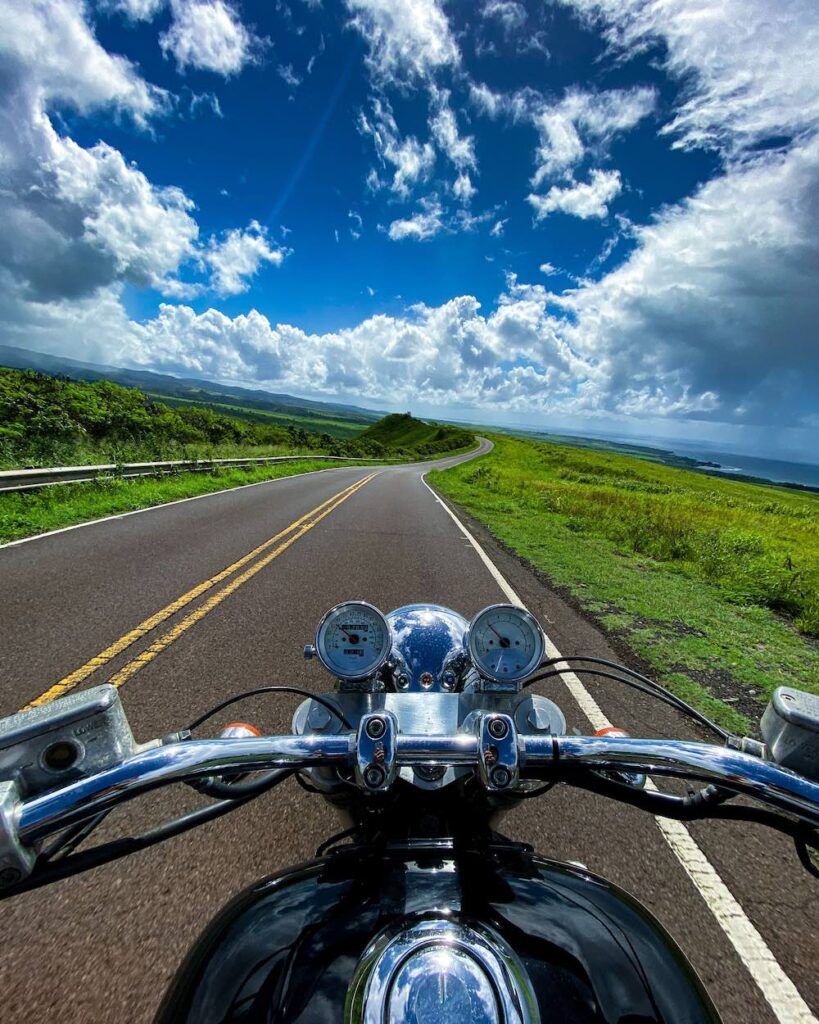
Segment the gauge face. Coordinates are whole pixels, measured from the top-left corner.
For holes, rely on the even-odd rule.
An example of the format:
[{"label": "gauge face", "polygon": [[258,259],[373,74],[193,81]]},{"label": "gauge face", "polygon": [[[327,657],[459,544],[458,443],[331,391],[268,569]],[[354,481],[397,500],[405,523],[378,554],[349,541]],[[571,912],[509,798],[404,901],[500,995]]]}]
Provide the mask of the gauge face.
[{"label": "gauge face", "polygon": [[389,626],[383,614],[375,607],[365,602],[354,601],[340,604],[328,611],[319,625],[316,636],[316,647],[318,656],[327,670],[343,679],[361,679],[374,673],[386,660],[392,645],[392,638]]},{"label": "gauge face", "polygon": [[511,605],[500,604],[488,607],[477,614],[470,624],[468,638],[469,653],[475,666],[481,675],[498,682],[508,681],[515,682],[523,680],[537,668],[543,657],[545,643],[542,631],[534,617],[527,610]]}]

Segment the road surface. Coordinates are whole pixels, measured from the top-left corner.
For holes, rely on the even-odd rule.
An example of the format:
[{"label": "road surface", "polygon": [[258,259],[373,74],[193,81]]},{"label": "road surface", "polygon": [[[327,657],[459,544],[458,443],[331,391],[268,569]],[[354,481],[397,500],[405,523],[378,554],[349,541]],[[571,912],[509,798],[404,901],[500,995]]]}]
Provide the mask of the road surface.
[{"label": "road surface", "polygon": [[[0,548],[0,715],[79,686],[116,680],[138,740],[176,729],[205,708],[238,690],[279,680],[325,690],[330,682],[317,662],[304,663],[301,652],[324,611],[338,600],[364,598],[386,611],[405,603],[429,601],[451,606],[467,616],[514,593],[535,613],[560,652],[615,656],[599,633],[475,524],[458,514],[476,539],[480,552],[422,478],[429,465],[333,469],[202,497]],[[232,815],[135,857],[2,904],[0,911],[2,1019],[6,1022],[148,1022],[180,960],[217,909],[252,880],[308,858],[337,825],[328,805],[290,783]],[[704,823],[667,834],[651,816],[560,786],[545,799],[526,803],[504,820],[504,832],[550,856],[577,860],[632,892],[660,919],[690,957],[728,1023],[810,1024],[819,1010],[817,885],[799,868],[790,842],[757,827]],[[597,713],[637,735],[696,735],[665,708],[633,692],[588,684],[582,693],[559,682],[545,691],[562,705],[571,728],[587,733]],[[111,816],[133,831],[190,805],[189,795],[168,790]],[[240,715],[273,733],[287,731],[296,698],[249,702]]]}]

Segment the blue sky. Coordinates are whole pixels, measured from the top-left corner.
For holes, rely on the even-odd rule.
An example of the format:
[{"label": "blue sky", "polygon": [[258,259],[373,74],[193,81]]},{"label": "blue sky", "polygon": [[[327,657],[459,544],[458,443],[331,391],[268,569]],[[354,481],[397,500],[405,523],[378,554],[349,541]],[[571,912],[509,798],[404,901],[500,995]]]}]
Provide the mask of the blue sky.
[{"label": "blue sky", "polygon": [[98,0],[0,0],[0,341],[61,354],[446,417],[628,435],[715,440],[752,451],[811,458],[819,425],[816,290],[819,171],[819,13],[809,0],[679,0],[671,6],[650,0],[287,0]]}]

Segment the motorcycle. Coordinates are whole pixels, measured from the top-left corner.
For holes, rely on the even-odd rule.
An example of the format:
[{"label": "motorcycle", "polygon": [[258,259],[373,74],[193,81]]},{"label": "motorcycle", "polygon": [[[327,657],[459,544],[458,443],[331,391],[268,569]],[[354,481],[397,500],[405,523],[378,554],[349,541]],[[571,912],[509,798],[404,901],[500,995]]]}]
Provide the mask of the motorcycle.
[{"label": "motorcycle", "polygon": [[[295,686],[266,685],[226,699],[175,734],[136,744],[117,690],[105,684],[0,720],[0,896],[7,898],[140,851],[239,808],[290,778],[340,809],[350,826],[321,845],[313,861],[258,882],[234,899],[208,927],[178,972],[158,1013],[157,1022],[411,1024],[426,1022],[529,1024],[550,1021],[718,1022],[718,1014],[692,967],[663,927],[636,900],[581,865],[550,860],[495,831],[504,813],[523,800],[542,798],[557,784],[579,787],[666,817],[762,823],[792,836],[804,866],[815,874],[819,817],[819,698],[784,686],[776,691],[761,720],[762,742],[732,735],[663,687],[628,667],[596,657],[545,659],[545,637],[532,614],[512,605],[491,605],[469,621],[451,609],[429,604],[405,606],[385,615],[366,601],[348,601],[327,611],[304,655],[318,660],[336,681],[333,691],[316,695]],[[616,681],[669,704],[718,737],[718,743],[633,738],[619,729],[588,736],[570,735],[558,704],[528,688],[572,670]],[[172,783],[185,783],[211,802],[145,833],[80,848],[117,805]],[[269,736],[244,723],[231,723],[215,738],[194,738],[206,723],[249,695],[302,695],[289,736]],[[686,779],[687,792],[658,788],[651,779]]]}]

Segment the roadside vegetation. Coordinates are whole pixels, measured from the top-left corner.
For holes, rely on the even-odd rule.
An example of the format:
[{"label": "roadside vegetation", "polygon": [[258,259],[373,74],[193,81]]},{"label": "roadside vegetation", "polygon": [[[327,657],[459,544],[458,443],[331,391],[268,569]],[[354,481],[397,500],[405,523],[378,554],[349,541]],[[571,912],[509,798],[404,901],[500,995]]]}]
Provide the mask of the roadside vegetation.
[{"label": "roadside vegetation", "polygon": [[759,720],[754,701],[764,702],[776,686],[789,683],[819,693],[819,517],[819,498],[809,493],[719,479],[626,456],[552,444],[495,437],[496,449],[479,461],[430,475],[441,491],[486,524],[494,534],[558,586],[564,588],[621,643],[649,665],[665,684],[734,728],[748,728],[747,716]]},{"label": "roadside vegetation", "polygon": [[355,460],[326,463],[305,460],[248,467],[235,467],[140,478],[108,477],[92,482],[46,487],[35,491],[0,494],[0,544],[71,525],[244,485],[312,472],[330,465],[335,468],[359,464]]},{"label": "roadside vegetation", "polygon": [[[203,404],[171,406],[136,389],[103,380],[76,381],[31,371],[0,368],[0,469],[68,465],[111,464],[117,467],[129,462],[293,455],[331,455],[346,460],[333,465],[350,465],[367,458],[397,461],[432,457],[474,446],[475,437],[462,429],[424,423],[407,415],[389,416],[351,437],[332,436],[318,416],[296,416],[294,422],[275,422],[263,414],[228,415]],[[307,461],[248,468],[224,468],[151,478],[125,479],[114,469],[110,477],[93,482],[52,486],[34,491],[0,494],[0,543],[87,520],[245,484],[319,469],[323,464]],[[330,428],[343,426],[342,421],[329,420]]]},{"label": "roadside vegetation", "polygon": [[475,436],[470,432],[456,426],[426,422],[415,418],[408,413],[388,415],[363,431],[357,438],[359,443],[378,446],[399,456],[435,456],[458,450],[472,448],[476,442]]}]

